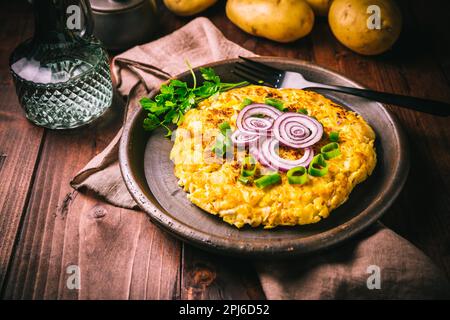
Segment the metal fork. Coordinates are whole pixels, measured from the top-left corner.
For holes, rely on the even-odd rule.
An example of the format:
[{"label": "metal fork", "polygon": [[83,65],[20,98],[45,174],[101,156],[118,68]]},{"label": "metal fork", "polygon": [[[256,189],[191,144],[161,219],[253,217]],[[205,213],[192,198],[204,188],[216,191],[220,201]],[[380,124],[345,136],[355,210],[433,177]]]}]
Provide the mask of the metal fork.
[{"label": "metal fork", "polygon": [[316,89],[323,89],[362,97],[380,102],[399,106],[410,109],[444,117],[450,116],[450,104],[443,102],[420,98],[370,90],[350,87],[330,85],[307,81],[299,72],[286,71],[240,56],[243,62],[237,62],[232,72],[238,76],[252,83],[269,86],[277,88]]}]

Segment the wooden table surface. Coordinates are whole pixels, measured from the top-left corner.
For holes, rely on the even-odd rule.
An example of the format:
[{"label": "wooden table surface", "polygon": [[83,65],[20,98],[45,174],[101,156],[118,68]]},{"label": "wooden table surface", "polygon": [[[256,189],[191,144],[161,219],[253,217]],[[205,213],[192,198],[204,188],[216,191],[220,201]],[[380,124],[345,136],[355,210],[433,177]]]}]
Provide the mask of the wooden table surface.
[{"label": "wooden table surface", "polygon": [[[18,102],[8,68],[8,57],[12,50],[33,33],[33,19],[30,6],[24,1],[0,1],[0,297],[10,299],[228,299],[264,298],[256,273],[248,262],[213,255],[184,244],[161,231],[141,212],[116,208],[93,197],[76,192],[69,185],[70,178],[105,147],[120,127],[120,110],[115,110],[98,125],[68,132],[53,131],[34,126],[26,120]],[[259,54],[303,59],[337,71],[374,89],[450,101],[450,18],[450,1],[442,1],[432,9],[425,1],[401,1],[405,25],[401,39],[391,52],[377,57],[364,57],[351,52],[338,43],[330,32],[325,19],[319,19],[311,35],[292,44],[282,45],[247,35],[229,22],[223,12],[223,5],[218,5],[205,13],[229,39]],[[420,248],[450,277],[450,120],[393,107],[389,107],[398,117],[410,141],[411,171],[404,190],[381,221]],[[178,18],[161,7],[161,34],[167,34],[187,23],[188,18]],[[75,290],[67,288],[67,267],[78,264],[81,271],[81,289]]]}]

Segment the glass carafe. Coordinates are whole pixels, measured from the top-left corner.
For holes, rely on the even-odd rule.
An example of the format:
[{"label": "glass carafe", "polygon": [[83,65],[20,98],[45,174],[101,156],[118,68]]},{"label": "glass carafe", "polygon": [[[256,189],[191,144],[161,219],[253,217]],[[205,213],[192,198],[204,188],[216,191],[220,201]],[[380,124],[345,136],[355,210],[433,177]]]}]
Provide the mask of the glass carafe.
[{"label": "glass carafe", "polygon": [[[93,24],[88,0],[33,0],[33,6],[35,18],[35,32],[33,37],[20,45],[15,49],[10,58],[10,68],[15,84],[18,97],[28,119],[38,125],[53,129],[65,129],[74,128],[89,123],[103,114],[111,105],[113,92],[108,57],[98,40],[92,36]],[[77,29],[77,25],[82,26],[81,30]]]}]

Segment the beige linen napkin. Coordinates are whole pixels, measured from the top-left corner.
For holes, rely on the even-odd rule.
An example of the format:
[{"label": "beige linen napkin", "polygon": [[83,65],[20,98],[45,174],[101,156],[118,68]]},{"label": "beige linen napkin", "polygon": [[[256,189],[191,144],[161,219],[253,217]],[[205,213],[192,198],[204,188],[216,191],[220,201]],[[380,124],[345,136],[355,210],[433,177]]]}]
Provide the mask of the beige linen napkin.
[{"label": "beige linen napkin", "polygon": [[[264,292],[269,299],[337,299],[362,298],[448,298],[448,281],[426,256],[411,244],[390,230],[378,224],[359,237],[358,241],[348,242],[341,247],[287,262],[255,263]],[[161,82],[187,69],[185,59],[195,66],[240,55],[249,56],[253,54],[224,38],[220,31],[206,18],[197,18],[172,34],[147,44],[136,47],[116,57],[113,61],[113,72],[119,83],[118,90],[123,95],[130,95],[130,99],[136,99],[159,87]],[[120,207],[133,208],[137,207],[127,190],[121,176],[118,161],[118,146],[121,133],[120,131],[106,149],[91,160],[71,181],[71,185],[80,191],[91,190],[107,201]],[[130,103],[130,108],[137,108],[136,103]]]},{"label": "beige linen napkin", "polygon": [[[113,73],[118,82],[118,91],[125,96],[133,89],[134,94],[131,98],[140,97],[158,88],[161,83],[169,78],[187,70],[186,59],[194,67],[211,62],[242,56],[253,56],[253,53],[226,39],[223,35],[208,19],[201,17],[196,19],[169,35],[144,45],[137,46],[113,59]],[[128,208],[138,208],[136,204],[130,195],[122,179],[118,162],[118,147],[122,131],[120,131],[106,149],[91,160],[72,180],[71,184],[75,189],[92,191],[107,201],[117,206]],[[129,103],[128,114],[134,113],[137,103]]]},{"label": "beige linen napkin", "polygon": [[426,255],[409,242],[381,224],[377,223],[362,235],[340,246],[299,259],[288,261],[255,264],[265,294],[268,299],[446,299],[450,297],[448,280]]}]

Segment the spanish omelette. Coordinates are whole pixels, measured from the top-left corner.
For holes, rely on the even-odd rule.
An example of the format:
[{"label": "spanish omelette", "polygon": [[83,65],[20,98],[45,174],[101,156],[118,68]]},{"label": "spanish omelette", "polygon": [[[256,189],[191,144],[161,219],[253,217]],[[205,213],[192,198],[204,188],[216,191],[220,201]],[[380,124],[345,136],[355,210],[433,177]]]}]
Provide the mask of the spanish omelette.
[{"label": "spanish omelette", "polygon": [[[296,89],[276,89],[260,86],[248,86],[228,91],[203,101],[195,108],[186,113],[182,124],[178,127],[170,157],[175,167],[174,172],[179,184],[188,194],[188,199],[203,210],[220,217],[226,222],[239,228],[247,224],[256,227],[261,225],[265,228],[271,228],[282,225],[289,226],[316,223],[329,216],[330,212],[345,202],[355,186],[363,181],[372,173],[376,164],[375,133],[360,115],[345,109],[318,93]],[[308,182],[301,185],[293,185],[289,184],[285,173],[281,173],[281,183],[261,190],[254,185],[244,185],[238,181],[241,165],[237,158],[229,160],[217,158],[211,149],[220,132],[219,125],[225,121],[229,123],[232,129],[236,129],[236,120],[242,101],[247,98],[256,103],[264,103],[266,98],[275,98],[283,102],[288,111],[295,112],[305,109],[309,116],[316,118],[323,125],[324,133],[322,140],[313,147],[317,153],[327,142],[326,137],[331,131],[339,132],[339,141],[340,155],[328,161],[329,165],[328,173],[321,177],[309,177]],[[291,159],[301,158],[301,151],[287,147],[280,149],[280,156]],[[260,171],[265,170],[261,165],[257,164]]]}]

